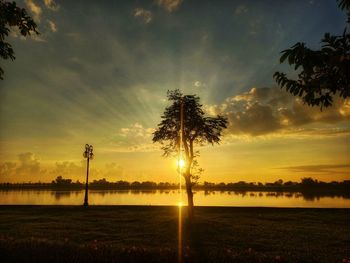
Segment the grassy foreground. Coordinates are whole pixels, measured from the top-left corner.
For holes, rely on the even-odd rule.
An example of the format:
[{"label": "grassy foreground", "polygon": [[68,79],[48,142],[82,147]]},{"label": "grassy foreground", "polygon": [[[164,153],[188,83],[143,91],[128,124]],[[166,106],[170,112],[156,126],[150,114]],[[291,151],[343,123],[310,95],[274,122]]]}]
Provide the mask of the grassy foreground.
[{"label": "grassy foreground", "polygon": [[[178,216],[179,212],[177,207],[114,206],[93,206],[88,208],[73,206],[0,206],[0,248],[1,262],[165,262],[178,262]],[[196,207],[195,213],[196,217],[190,229],[185,218],[183,222],[183,237],[182,262],[350,262],[350,209],[307,209]],[[182,207],[182,217],[186,218],[186,207]]]}]

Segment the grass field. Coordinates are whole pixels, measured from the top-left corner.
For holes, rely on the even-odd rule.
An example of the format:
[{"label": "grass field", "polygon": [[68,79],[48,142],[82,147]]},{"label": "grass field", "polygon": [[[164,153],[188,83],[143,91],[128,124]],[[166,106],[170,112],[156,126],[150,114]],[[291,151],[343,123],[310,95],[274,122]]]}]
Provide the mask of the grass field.
[{"label": "grass field", "polygon": [[[87,208],[74,206],[0,206],[0,250],[1,262],[171,262],[178,262],[178,216],[179,212],[177,207],[116,206],[92,206]],[[184,218],[183,223],[182,262],[350,262],[350,209],[319,209],[251,208],[196,207],[195,219],[191,227]],[[183,217],[186,218],[186,207],[182,208]]]}]

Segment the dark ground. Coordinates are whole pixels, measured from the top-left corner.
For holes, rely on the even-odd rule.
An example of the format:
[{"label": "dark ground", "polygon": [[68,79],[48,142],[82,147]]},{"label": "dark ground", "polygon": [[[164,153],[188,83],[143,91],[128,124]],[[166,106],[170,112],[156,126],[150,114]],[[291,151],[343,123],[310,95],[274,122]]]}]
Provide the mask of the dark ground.
[{"label": "dark ground", "polygon": [[[0,206],[0,262],[169,262],[178,262],[178,217],[179,211],[177,207],[118,206],[93,206],[86,208],[78,206]],[[195,207],[195,220],[190,228],[187,219],[183,219],[183,235],[182,262],[350,262],[350,209],[313,209],[291,208],[251,208]],[[186,207],[182,207],[182,217],[186,217]]]}]

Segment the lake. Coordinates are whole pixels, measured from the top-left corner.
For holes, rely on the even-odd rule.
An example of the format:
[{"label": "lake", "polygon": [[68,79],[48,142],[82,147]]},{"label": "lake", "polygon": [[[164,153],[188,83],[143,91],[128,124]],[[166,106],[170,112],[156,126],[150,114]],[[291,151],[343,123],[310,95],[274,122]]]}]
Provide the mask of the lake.
[{"label": "lake", "polygon": [[[228,206],[232,207],[236,206],[251,207],[295,207],[330,208],[350,208],[350,198],[339,196],[332,197],[328,196],[324,197],[306,196],[300,193],[272,192],[248,192],[226,191],[194,191],[194,201],[196,206]],[[167,206],[178,205],[180,200],[180,191],[176,190],[154,190],[148,191],[126,190],[91,190],[89,193],[89,205],[126,205]],[[84,191],[62,191],[40,190],[0,190],[0,205],[82,205],[84,197]],[[182,203],[187,204],[185,190],[182,193]]]}]

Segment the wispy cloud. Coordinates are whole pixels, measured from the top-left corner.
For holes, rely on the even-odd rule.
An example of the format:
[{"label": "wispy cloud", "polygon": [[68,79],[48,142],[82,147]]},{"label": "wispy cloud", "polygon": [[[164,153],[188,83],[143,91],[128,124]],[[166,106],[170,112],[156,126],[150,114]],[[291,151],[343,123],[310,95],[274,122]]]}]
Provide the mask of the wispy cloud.
[{"label": "wispy cloud", "polygon": [[17,164],[14,162],[4,162],[0,164],[0,177],[10,177],[14,175],[15,173],[16,168]]},{"label": "wispy cloud", "polygon": [[124,137],[143,138],[150,138],[155,129],[151,128],[147,128],[143,127],[143,125],[139,123],[136,123],[131,126],[132,127],[125,128],[121,128],[119,135],[123,136]]},{"label": "wispy cloud", "polygon": [[38,22],[40,22],[41,18],[42,10],[43,9],[32,0],[26,0],[25,2],[28,8],[34,15],[34,19]]},{"label": "wispy cloud", "polygon": [[53,11],[58,11],[60,7],[54,0],[44,0],[44,3],[46,7],[47,8]]},{"label": "wispy cloud", "polygon": [[124,168],[120,165],[114,162],[110,162],[112,163],[107,163],[102,171],[101,175],[102,177],[114,180],[119,179],[123,176],[124,172]]},{"label": "wispy cloud", "polygon": [[19,165],[17,165],[16,170],[17,173],[19,174],[28,173],[32,174],[39,173],[40,171],[40,164],[39,160],[33,153],[27,152],[28,153],[23,153],[18,155]]},{"label": "wispy cloud", "polygon": [[73,176],[80,175],[84,174],[85,169],[84,168],[84,164],[82,163],[77,164],[76,162],[68,161],[65,161],[61,162],[56,162],[54,167],[50,170],[50,174],[51,174],[54,176],[64,176],[62,177],[69,176]]},{"label": "wispy cloud", "polygon": [[[86,169],[86,162],[87,161],[83,160],[79,162],[70,161],[56,162],[53,167],[52,165],[48,168],[50,176],[53,178],[60,176],[67,178],[75,178],[77,179],[82,178],[82,175],[85,175]],[[90,175],[92,175],[92,178],[95,179],[107,178],[109,180],[115,180],[120,179],[124,172],[124,168],[120,165],[114,162],[108,162],[98,168],[94,167],[90,167]]]},{"label": "wispy cloud", "polygon": [[248,12],[248,8],[244,5],[240,5],[236,7],[234,11],[235,16],[236,15],[240,15]]},{"label": "wispy cloud", "polygon": [[193,85],[198,88],[207,86],[205,85],[206,84],[202,82],[198,80],[194,82]]},{"label": "wispy cloud", "polygon": [[48,23],[51,31],[53,32],[57,32],[57,27],[55,23],[53,21],[49,20],[48,19]]},{"label": "wispy cloud", "polygon": [[[37,42],[47,42],[47,40],[45,39],[40,35],[33,34],[29,36],[30,39]],[[23,40],[25,40],[28,38],[23,38]]]},{"label": "wispy cloud", "polygon": [[158,150],[159,146],[152,143],[152,135],[155,130],[154,128],[145,128],[141,123],[136,123],[128,127],[121,128],[114,138],[112,140],[113,147],[106,151],[121,152],[146,152]]},{"label": "wispy cloud", "polygon": [[278,169],[284,169],[288,170],[292,172],[304,173],[321,174],[350,174],[350,164],[321,164],[317,165],[308,165],[294,166],[282,167]]},{"label": "wispy cloud", "polygon": [[133,12],[133,16],[136,18],[140,19],[144,24],[148,24],[152,21],[153,17],[152,12],[148,10],[141,8],[135,8]]},{"label": "wispy cloud", "polygon": [[17,175],[21,176],[25,176],[27,178],[31,178],[31,176],[37,176],[41,174],[45,173],[45,171],[41,169],[41,166],[39,158],[34,154],[30,152],[25,152],[27,153],[22,153],[17,156],[18,158],[16,162],[4,162],[0,164],[0,175],[1,177],[5,176],[10,178]]},{"label": "wispy cloud", "polygon": [[[65,161],[46,164],[44,170],[39,159],[35,154],[30,152],[18,154],[16,161],[0,162],[0,181],[37,181],[42,179],[45,174],[45,180],[49,181],[53,180],[58,176],[75,180],[81,180],[85,178],[86,168],[86,160],[76,161]],[[117,180],[121,179],[124,172],[124,168],[121,165],[114,162],[107,162],[97,167],[94,164],[90,169],[90,177],[93,179],[107,178],[109,180]]]},{"label": "wispy cloud", "polygon": [[169,12],[173,12],[179,9],[182,3],[182,0],[155,0],[155,3],[160,6],[161,6]]}]

